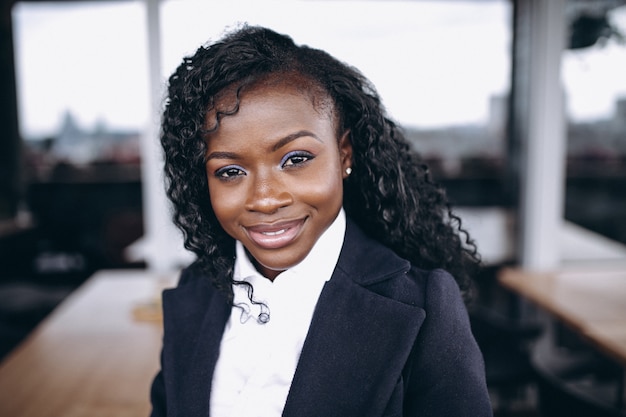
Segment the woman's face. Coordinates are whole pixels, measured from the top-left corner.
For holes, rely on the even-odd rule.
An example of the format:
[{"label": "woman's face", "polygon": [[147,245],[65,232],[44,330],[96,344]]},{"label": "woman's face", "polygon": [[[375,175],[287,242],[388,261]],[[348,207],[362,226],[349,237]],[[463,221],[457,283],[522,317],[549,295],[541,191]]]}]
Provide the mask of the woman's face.
[{"label": "woman's face", "polygon": [[[223,117],[217,131],[208,136],[207,160],[206,169],[211,203],[219,223],[230,236],[241,242],[254,259],[258,270],[266,277],[273,280],[279,273],[301,262],[310,251],[317,240],[335,219],[342,205],[343,183],[346,168],[351,164],[352,148],[347,134],[338,140],[331,109],[315,109],[310,97],[288,85],[258,86],[242,95],[239,111],[235,115]],[[214,125],[214,113],[210,112],[207,118],[208,126]],[[232,108],[232,103],[218,103],[217,107]]]}]

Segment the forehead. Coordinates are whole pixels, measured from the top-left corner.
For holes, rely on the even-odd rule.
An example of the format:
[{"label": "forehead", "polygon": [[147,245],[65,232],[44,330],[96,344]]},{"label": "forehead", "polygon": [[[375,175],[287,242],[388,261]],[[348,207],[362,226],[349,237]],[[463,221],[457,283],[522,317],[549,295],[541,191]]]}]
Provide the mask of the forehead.
[{"label": "forehead", "polygon": [[299,74],[273,74],[248,84],[243,82],[230,85],[214,96],[213,105],[209,107],[206,116],[206,128],[210,131],[216,129],[218,125],[217,121],[237,114],[248,102],[253,101],[258,104],[264,98],[270,99],[279,96],[289,96],[293,99],[299,98],[308,102],[312,110],[320,116],[328,117],[332,123],[336,124],[335,108],[332,100],[326,91],[316,83],[308,78]]},{"label": "forehead", "polygon": [[263,155],[269,149],[278,150],[283,147],[276,144],[291,142],[288,138],[311,137],[316,138],[324,143],[331,144],[336,142],[337,130],[332,116],[325,111],[320,111],[314,107],[309,98],[290,88],[263,87],[252,90],[241,96],[240,104],[236,113],[222,117],[216,129],[205,136],[208,152],[226,149],[247,154],[256,150],[263,150]]}]

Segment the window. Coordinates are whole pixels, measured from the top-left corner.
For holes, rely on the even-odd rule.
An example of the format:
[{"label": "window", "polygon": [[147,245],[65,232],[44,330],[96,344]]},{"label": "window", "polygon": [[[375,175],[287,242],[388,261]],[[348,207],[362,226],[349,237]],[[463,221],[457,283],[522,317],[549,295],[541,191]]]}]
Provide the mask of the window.
[{"label": "window", "polygon": [[569,8],[570,33],[570,49],[565,52],[562,64],[568,122],[567,179],[565,218],[610,238],[626,243],[626,223],[623,218],[626,211],[626,155],[626,79],[623,75],[626,64],[626,6],[617,7],[610,2],[599,2],[587,5],[574,2]]},{"label": "window", "polygon": [[60,163],[82,166],[96,162],[128,162],[138,160],[138,136],[149,117],[145,22],[143,2],[119,2],[31,3],[16,3],[13,13],[20,132],[25,141],[33,167],[42,178],[49,174],[45,169]]}]

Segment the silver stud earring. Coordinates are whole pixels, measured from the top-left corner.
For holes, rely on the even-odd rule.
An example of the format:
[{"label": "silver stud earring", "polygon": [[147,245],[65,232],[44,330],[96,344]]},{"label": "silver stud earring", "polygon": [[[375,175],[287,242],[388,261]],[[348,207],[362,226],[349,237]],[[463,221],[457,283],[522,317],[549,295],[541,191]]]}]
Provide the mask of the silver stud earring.
[{"label": "silver stud earring", "polygon": [[345,170],[345,171],[348,176],[352,173],[352,169],[351,167],[347,167]]}]

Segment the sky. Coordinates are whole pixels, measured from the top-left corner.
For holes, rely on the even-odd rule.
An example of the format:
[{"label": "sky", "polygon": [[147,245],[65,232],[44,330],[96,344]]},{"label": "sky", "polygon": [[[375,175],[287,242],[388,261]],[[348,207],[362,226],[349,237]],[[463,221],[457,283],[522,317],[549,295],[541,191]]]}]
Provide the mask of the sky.
[{"label": "sky", "polygon": [[[193,53],[198,46],[220,37],[226,28],[245,22],[264,25],[291,35],[295,41],[326,50],[338,58],[360,69],[375,85],[392,117],[404,124],[424,127],[487,122],[490,96],[506,94],[509,87],[510,59],[510,2],[451,2],[282,0],[245,1],[167,0],[161,7],[163,90],[167,77],[181,61],[182,57]],[[13,12],[20,130],[25,137],[51,135],[57,130],[68,109],[85,129],[101,122],[116,128],[138,129],[156,116],[150,115],[146,21],[143,1],[103,3],[18,3]],[[593,119],[610,115],[616,95],[626,96],[626,78],[621,75],[626,67],[626,48],[611,43],[595,52],[566,53],[563,60],[564,82],[568,87],[568,112],[576,119]],[[626,28],[626,6],[618,15],[620,27]]]}]

